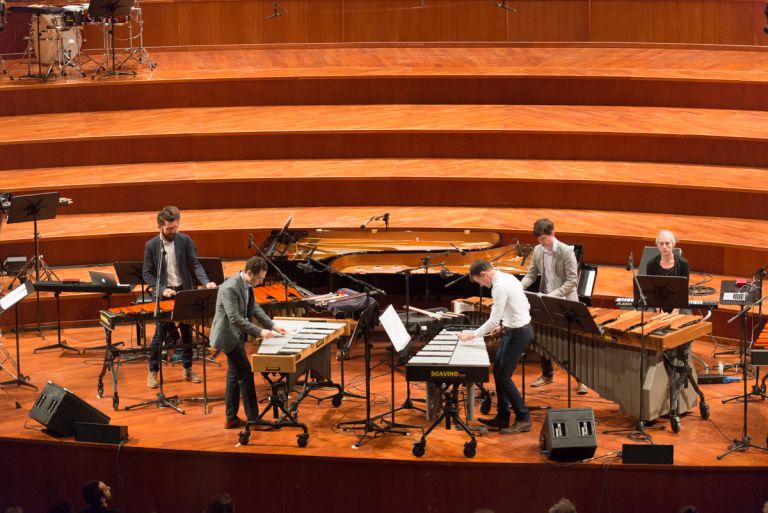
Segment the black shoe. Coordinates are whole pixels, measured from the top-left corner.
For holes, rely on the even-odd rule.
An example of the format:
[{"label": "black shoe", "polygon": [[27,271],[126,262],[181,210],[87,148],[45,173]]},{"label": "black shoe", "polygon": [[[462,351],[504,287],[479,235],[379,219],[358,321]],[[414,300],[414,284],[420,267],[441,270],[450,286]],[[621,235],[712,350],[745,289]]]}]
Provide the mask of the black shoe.
[{"label": "black shoe", "polygon": [[497,417],[492,418],[478,418],[479,422],[490,428],[497,429],[509,428],[510,423],[509,419],[504,419]]}]

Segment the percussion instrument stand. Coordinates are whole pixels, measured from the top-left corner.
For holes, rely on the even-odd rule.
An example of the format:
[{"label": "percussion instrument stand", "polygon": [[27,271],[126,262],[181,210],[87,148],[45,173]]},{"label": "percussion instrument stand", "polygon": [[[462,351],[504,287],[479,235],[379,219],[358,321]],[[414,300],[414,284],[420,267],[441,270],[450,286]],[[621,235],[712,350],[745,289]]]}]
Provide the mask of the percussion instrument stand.
[{"label": "percussion instrument stand", "polygon": [[[27,74],[19,77],[19,80],[28,79],[35,79],[45,82],[52,76],[53,62],[49,65],[47,72],[43,73],[42,66],[42,60],[41,56],[42,50],[41,45],[42,37],[40,29],[40,14],[36,14],[34,17],[34,21],[30,21],[30,28],[34,22],[35,23],[36,31],[35,37],[37,41],[37,51],[34,50],[34,44],[32,38],[28,36],[27,38],[28,42],[25,53],[27,64]],[[32,58],[31,58],[33,51],[36,56],[38,70],[37,74],[32,74]]]},{"label": "percussion instrument stand", "polygon": [[96,18],[101,18],[101,23],[104,29],[104,48],[105,52],[101,63],[92,77],[92,79],[99,79],[118,76],[136,76],[136,72],[132,70],[128,71],[122,71],[117,69],[115,42],[115,29],[116,17],[121,16],[129,16],[133,5],[133,0],[92,0],[89,6],[89,13]]},{"label": "percussion instrument stand", "polygon": [[[154,71],[157,66],[157,64],[151,60],[148,50],[143,46],[143,22],[142,9],[139,4],[139,0],[135,0],[134,6],[131,9],[130,19],[128,24],[129,34],[128,38],[129,42],[128,56],[118,64],[118,68],[122,68],[124,64],[131,60],[133,60],[140,64],[149,66],[150,70]],[[134,39],[133,28],[133,22],[134,18],[138,29],[138,48],[133,46]]]},{"label": "percussion instrument stand", "polygon": [[[146,296],[146,283],[143,278],[142,273],[143,261],[118,261],[113,264],[119,283],[140,284],[140,294],[139,299],[134,301],[134,303],[142,304],[148,302]],[[134,321],[136,329],[136,345],[146,347],[146,324],[143,319]],[[142,352],[138,354],[133,354],[131,358],[124,358],[123,363],[131,363],[149,358],[146,352]]]},{"label": "percussion instrument stand", "polygon": [[427,430],[422,435],[419,441],[413,444],[412,452],[414,456],[421,457],[425,453],[427,436],[445,419],[445,429],[450,430],[452,423],[465,432],[470,437],[470,441],[464,443],[464,456],[468,458],[473,458],[476,454],[477,441],[474,433],[470,429],[461,419],[459,415],[458,383],[449,384],[444,383],[439,386],[444,398],[444,406],[442,412]]},{"label": "percussion instrument stand", "polygon": [[[164,392],[163,363],[161,356],[162,348],[165,344],[165,337],[162,337],[155,351],[158,355],[158,367],[159,373],[158,377],[159,389],[155,400],[144,401],[130,406],[125,407],[125,411],[148,405],[155,404],[158,409],[167,407],[173,409],[182,415],[186,413],[178,405],[179,401],[178,396],[166,396]],[[160,248],[161,252],[158,264],[156,283],[154,290],[155,292],[155,309],[154,313],[156,330],[160,330],[162,324],[160,306],[161,296],[160,292],[161,284],[161,278],[164,266],[166,255],[165,248],[161,240]]]},{"label": "percussion instrument stand", "polygon": [[748,425],[747,421],[748,417],[747,370],[747,336],[746,332],[747,316],[752,307],[762,303],[768,296],[765,296],[750,304],[743,306],[739,313],[727,321],[729,323],[738,318],[740,321],[740,356],[742,364],[742,379],[744,392],[743,409],[743,419],[742,438],[739,440],[734,439],[725,452],[717,456],[718,461],[719,460],[736,451],[745,452],[752,448],[768,453],[768,448],[753,444],[748,434]]}]

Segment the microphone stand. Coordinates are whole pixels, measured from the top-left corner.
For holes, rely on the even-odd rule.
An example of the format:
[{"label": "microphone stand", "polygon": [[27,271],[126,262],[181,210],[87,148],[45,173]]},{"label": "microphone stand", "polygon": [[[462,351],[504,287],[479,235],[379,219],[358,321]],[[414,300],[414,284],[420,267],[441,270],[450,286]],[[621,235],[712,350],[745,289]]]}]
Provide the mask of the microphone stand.
[{"label": "microphone stand", "polygon": [[[299,286],[294,282],[269,258],[266,255],[259,247],[254,245],[254,246],[259,254],[268,264],[271,267],[279,274],[284,285],[284,293],[285,297],[286,309],[288,308],[289,298],[288,290],[289,286],[290,286],[297,290],[299,289]],[[249,246],[253,242],[249,240]]]},{"label": "microphone stand", "polygon": [[750,448],[754,448],[760,451],[768,452],[768,448],[751,443],[747,428],[748,406],[747,381],[747,352],[746,317],[753,306],[761,304],[768,296],[765,296],[748,305],[743,305],[739,313],[726,322],[730,323],[736,319],[740,319],[740,352],[742,367],[742,378],[744,394],[743,421],[742,436],[741,440],[733,440],[726,451],[717,457],[718,460],[736,451],[746,452]]},{"label": "microphone stand", "polygon": [[[162,349],[165,344],[165,336],[162,336],[156,349],[159,372],[159,391],[155,400],[149,400],[125,407],[126,411],[154,403],[159,408],[169,407],[184,415],[185,411],[178,407],[178,396],[171,396],[169,397],[164,394],[164,387],[162,354]],[[161,285],[161,278],[164,267],[166,252],[161,235],[159,235],[161,252],[158,265],[158,269],[155,287],[154,310],[155,323],[157,332],[160,332],[162,324],[160,305],[161,295],[160,291]]]},{"label": "microphone stand", "polygon": [[603,431],[603,434],[615,434],[628,433],[627,437],[631,440],[646,441],[653,445],[654,443],[651,436],[646,430],[663,430],[665,426],[646,427],[643,419],[644,399],[645,365],[646,348],[645,343],[645,331],[644,314],[647,307],[647,300],[638,281],[637,276],[636,269],[632,262],[631,255],[628,265],[632,273],[633,282],[638,292],[639,300],[639,305],[641,308],[641,331],[640,335],[641,344],[640,363],[639,414],[634,429],[626,430],[611,430]]}]

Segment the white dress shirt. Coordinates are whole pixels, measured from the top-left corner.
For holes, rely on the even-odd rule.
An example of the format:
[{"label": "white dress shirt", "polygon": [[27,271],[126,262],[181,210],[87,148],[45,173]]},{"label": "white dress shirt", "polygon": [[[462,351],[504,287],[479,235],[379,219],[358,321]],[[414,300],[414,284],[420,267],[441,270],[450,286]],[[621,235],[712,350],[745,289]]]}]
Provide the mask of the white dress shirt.
[{"label": "white dress shirt", "polygon": [[529,313],[530,307],[521,283],[515,276],[496,270],[492,278],[492,294],[493,304],[491,310],[490,318],[474,332],[475,337],[480,337],[487,334],[501,323],[504,328],[519,328],[525,326],[532,321]]},{"label": "white dress shirt", "polygon": [[543,251],[543,268],[542,283],[543,286],[542,293],[549,294],[556,288],[551,286],[551,281],[549,278],[556,275],[554,263],[554,257],[559,241],[553,237],[553,242],[551,250],[547,250],[546,247],[542,247]]},{"label": "white dress shirt", "polygon": [[175,245],[174,241],[167,241],[161,234],[160,238],[165,250],[166,256],[166,260],[165,260],[167,280],[166,287],[180,287],[183,283],[178,270],[178,265],[175,253]]}]

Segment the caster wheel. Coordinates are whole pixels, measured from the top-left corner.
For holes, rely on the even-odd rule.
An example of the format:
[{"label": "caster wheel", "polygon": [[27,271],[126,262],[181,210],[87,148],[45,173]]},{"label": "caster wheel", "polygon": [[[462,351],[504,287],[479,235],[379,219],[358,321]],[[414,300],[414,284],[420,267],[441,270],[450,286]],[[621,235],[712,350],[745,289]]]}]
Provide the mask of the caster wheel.
[{"label": "caster wheel", "polygon": [[425,454],[426,444],[425,442],[416,442],[418,443],[414,443],[412,450],[413,455],[417,457],[421,457]]},{"label": "caster wheel", "polygon": [[702,401],[699,407],[700,411],[700,415],[703,420],[708,420],[710,417],[710,412],[708,403]]},{"label": "caster wheel", "polygon": [[308,443],[309,435],[308,433],[305,433],[297,435],[297,443],[299,447],[306,447]]},{"label": "caster wheel", "polygon": [[250,436],[250,432],[244,431],[239,434],[238,440],[241,445],[248,445],[249,440]]},{"label": "caster wheel", "polygon": [[671,428],[674,433],[679,433],[681,428],[680,417],[675,415],[670,417]]},{"label": "caster wheel", "polygon": [[491,410],[491,406],[492,406],[490,397],[486,397],[482,402],[481,405],[480,410],[483,415],[488,415]]},{"label": "caster wheel", "polygon": [[466,442],[464,446],[464,450],[463,452],[465,457],[469,458],[473,458],[476,454],[476,442]]},{"label": "caster wheel", "polygon": [[332,398],[332,406],[334,407],[338,407],[342,404],[343,396],[339,395]]}]

